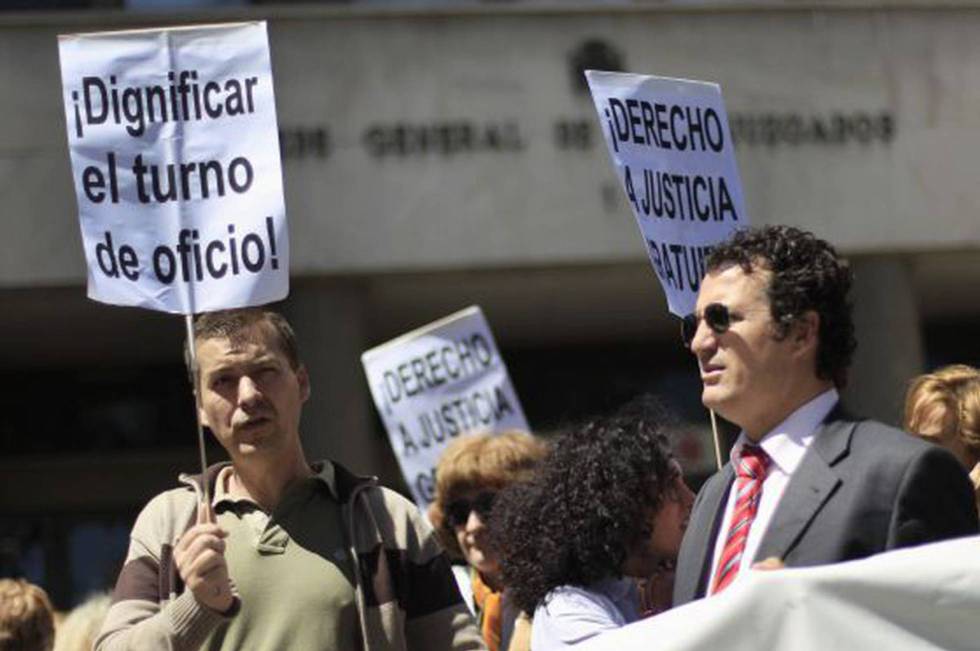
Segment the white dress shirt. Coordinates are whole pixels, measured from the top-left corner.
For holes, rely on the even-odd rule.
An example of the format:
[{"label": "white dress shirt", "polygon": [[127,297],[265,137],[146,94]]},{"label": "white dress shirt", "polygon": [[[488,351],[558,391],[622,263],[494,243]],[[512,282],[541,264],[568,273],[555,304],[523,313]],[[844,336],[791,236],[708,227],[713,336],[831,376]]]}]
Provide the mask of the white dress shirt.
[{"label": "white dress shirt", "polygon": [[[771,462],[763,485],[761,499],[747,538],[738,574],[734,581],[740,580],[752,562],[765,559],[754,559],[758,547],[788,483],[814,438],[817,427],[821,424],[840,399],[838,393],[833,387],[801,406],[782,422],[765,434],[758,445],[769,455]],[[721,526],[714,545],[712,566],[708,581],[708,594],[710,594],[717,566],[725,544],[736,501],[736,491],[730,489]],[[750,442],[743,429],[732,449],[731,456],[733,460],[740,454],[743,446]]]},{"label": "white dress shirt", "polygon": [[590,585],[588,589],[574,586],[562,586],[550,592],[544,603],[535,608],[532,624],[531,651],[562,651],[570,648],[585,640],[639,620],[639,598],[635,580],[628,578],[615,579],[609,578]]}]

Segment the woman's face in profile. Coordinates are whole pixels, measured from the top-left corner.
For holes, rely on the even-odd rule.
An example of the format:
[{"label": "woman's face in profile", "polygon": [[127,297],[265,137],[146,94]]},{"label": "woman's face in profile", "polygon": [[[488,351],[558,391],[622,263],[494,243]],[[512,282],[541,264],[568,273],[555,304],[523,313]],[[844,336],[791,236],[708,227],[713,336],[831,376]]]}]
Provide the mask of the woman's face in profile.
[{"label": "woman's face in profile", "polygon": [[672,561],[676,559],[689,519],[695,495],[686,484],[679,466],[677,466],[674,480],[670,490],[659,509],[650,514],[649,534],[641,539],[627,557],[623,567],[623,575],[641,578],[650,577],[658,570],[664,561]]}]

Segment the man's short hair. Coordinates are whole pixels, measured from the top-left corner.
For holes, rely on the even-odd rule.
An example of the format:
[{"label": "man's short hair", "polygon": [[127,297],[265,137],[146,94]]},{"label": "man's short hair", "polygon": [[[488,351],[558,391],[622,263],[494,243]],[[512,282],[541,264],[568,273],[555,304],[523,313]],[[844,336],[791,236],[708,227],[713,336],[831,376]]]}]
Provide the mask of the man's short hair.
[{"label": "man's short hair", "polygon": [[268,326],[275,337],[276,343],[294,371],[301,365],[295,333],[286,319],[279,313],[261,308],[242,308],[204,313],[195,318],[193,331],[195,342],[209,339],[224,338],[234,341],[242,341],[250,328],[255,325],[264,324]]},{"label": "man's short hair", "polygon": [[22,579],[0,579],[0,651],[49,651],[53,648],[54,636],[53,609],[47,595],[43,589]]},{"label": "man's short hair", "polygon": [[819,378],[832,381],[839,388],[846,384],[847,374],[856,346],[851,304],[847,296],[852,283],[852,274],[846,260],[840,258],[832,245],[808,232],[789,226],[767,226],[739,231],[712,251],[707,260],[707,268],[709,272],[737,263],[747,275],[756,267],[770,271],[772,275],[767,291],[772,318],[775,324],[777,337],[785,337],[793,324],[809,310],[819,315],[819,325],[816,373]]}]

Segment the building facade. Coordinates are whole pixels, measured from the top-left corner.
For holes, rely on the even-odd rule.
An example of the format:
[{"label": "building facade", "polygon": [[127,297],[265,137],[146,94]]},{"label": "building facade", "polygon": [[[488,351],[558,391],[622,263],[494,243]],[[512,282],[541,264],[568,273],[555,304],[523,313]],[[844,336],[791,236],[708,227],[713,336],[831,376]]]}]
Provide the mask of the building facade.
[{"label": "building facade", "polygon": [[533,427],[546,431],[647,390],[661,393],[681,416],[681,454],[696,473],[714,463],[695,364],[684,351],[605,150],[581,70],[594,68],[717,81],[724,93],[751,222],[798,225],[832,241],[853,260],[860,345],[847,398],[856,410],[895,422],[907,378],[939,362],[980,363],[971,335],[980,320],[975,288],[980,285],[980,221],[975,214],[980,188],[973,177],[980,150],[980,3],[750,3],[670,3],[540,7],[528,4],[445,8],[273,6],[168,14],[105,12],[0,14],[0,180],[4,234],[0,241],[0,372],[5,376],[0,446],[0,564],[59,579],[53,590],[63,606],[98,578],[76,572],[74,556],[104,540],[107,560],[139,505],[196,463],[193,409],[181,353],[183,322],[176,317],[96,304],[85,299],[86,276],[66,141],[56,39],[62,33],[238,20],[268,19],[291,243],[291,294],[282,307],[296,326],[314,388],[302,425],[310,457],[331,456],[395,485],[400,481],[358,363],[364,349],[472,303],[484,307]]}]

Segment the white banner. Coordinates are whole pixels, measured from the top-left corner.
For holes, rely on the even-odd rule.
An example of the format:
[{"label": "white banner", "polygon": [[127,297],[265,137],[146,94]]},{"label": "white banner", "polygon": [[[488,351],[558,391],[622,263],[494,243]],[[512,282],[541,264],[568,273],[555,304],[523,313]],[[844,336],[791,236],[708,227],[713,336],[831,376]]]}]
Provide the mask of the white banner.
[{"label": "white banner", "polygon": [[637,220],[649,258],[664,289],[670,311],[680,317],[693,313],[706,258],[713,245],[727,238],[737,228],[749,226],[726,111],[718,84],[621,73],[586,71],[604,137],[618,177]]},{"label": "white banner", "polygon": [[373,398],[386,429],[403,473],[415,500],[423,510],[434,499],[435,467],[445,447],[462,433],[496,433],[509,429],[528,430],[527,422],[488,324],[480,308],[472,306],[362,353],[362,361]]},{"label": "white banner", "polygon": [[88,272],[88,296],[98,301],[187,314],[266,303],[284,298],[288,292],[289,257],[273,87],[265,22],[67,35],[58,38],[71,160]]},{"label": "white banner", "polygon": [[645,651],[652,648],[686,651],[721,649],[728,651],[757,651],[764,649],[807,651],[887,649],[891,651],[976,650],[979,646],[977,620],[980,606],[980,537],[971,537],[886,553],[864,560],[815,568],[768,571],[755,571],[720,594],[598,636],[580,645],[583,651]]}]

